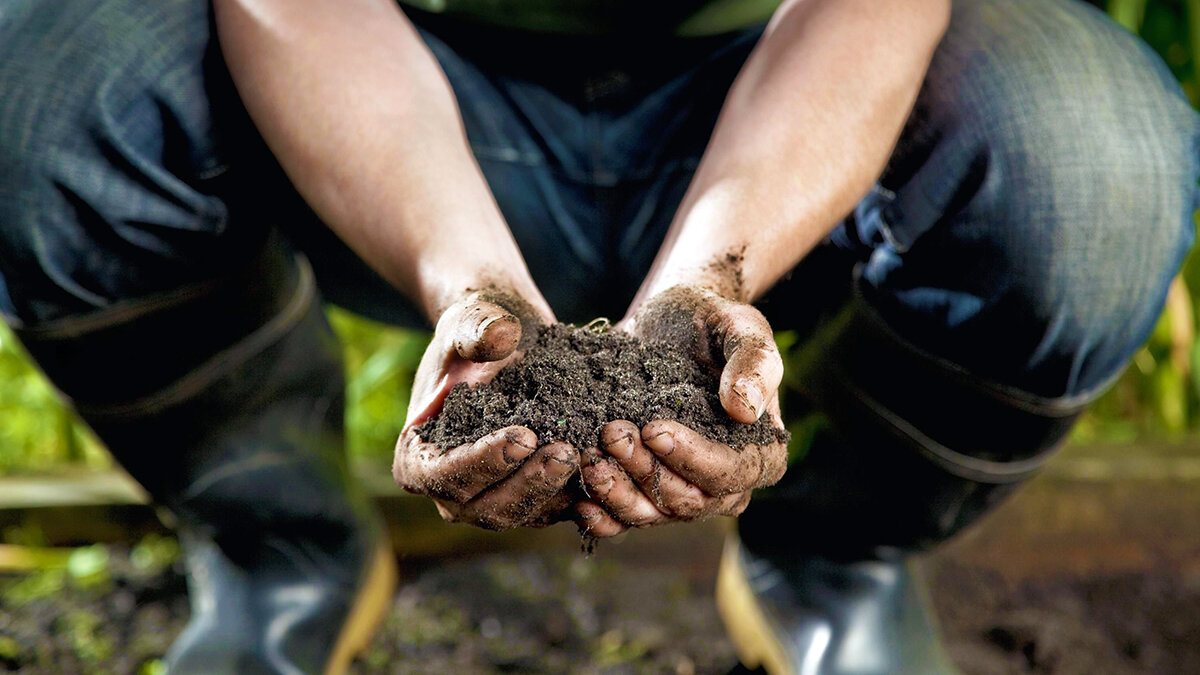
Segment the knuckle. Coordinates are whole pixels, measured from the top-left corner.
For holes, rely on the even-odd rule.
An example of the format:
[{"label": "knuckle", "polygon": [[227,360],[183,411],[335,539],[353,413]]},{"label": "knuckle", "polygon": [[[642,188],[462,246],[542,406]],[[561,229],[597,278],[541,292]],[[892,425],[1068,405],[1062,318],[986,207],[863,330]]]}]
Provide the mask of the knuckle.
[{"label": "knuckle", "polygon": [[462,504],[468,501],[472,496],[467,488],[461,485],[448,485],[443,488],[441,496],[458,504]]},{"label": "knuckle", "polygon": [[744,512],[750,501],[748,497],[743,499],[739,499],[730,505],[718,515],[737,516]]},{"label": "knuckle", "polygon": [[700,517],[705,513],[706,501],[702,495],[690,491],[681,495],[668,506],[672,514],[678,518],[684,520],[692,520]]},{"label": "knuckle", "polygon": [[498,516],[490,514],[478,514],[474,520],[474,524],[483,529],[498,531],[510,528],[512,526],[508,519]]},{"label": "knuckle", "polygon": [[655,524],[660,521],[661,517],[657,511],[653,511],[648,508],[638,508],[635,512],[631,513],[625,521],[632,526],[637,527],[647,527]]},{"label": "knuckle", "polygon": [[469,501],[472,495],[465,477],[451,475],[438,477],[427,477],[416,486],[418,493],[448,502],[461,505]]},{"label": "knuckle", "polygon": [[714,478],[698,479],[695,482],[697,487],[706,495],[714,497],[721,497],[730,494],[739,490],[740,478],[746,473],[740,470]]},{"label": "knuckle", "polygon": [[771,462],[768,470],[765,476],[765,480],[760,487],[764,487],[775,484],[781,480],[785,474],[787,469],[786,457]]},{"label": "knuckle", "polygon": [[428,495],[428,491],[424,489],[424,487],[421,482],[416,480],[411,474],[399,468],[393,472],[393,477],[397,486],[409,493],[420,495]]}]

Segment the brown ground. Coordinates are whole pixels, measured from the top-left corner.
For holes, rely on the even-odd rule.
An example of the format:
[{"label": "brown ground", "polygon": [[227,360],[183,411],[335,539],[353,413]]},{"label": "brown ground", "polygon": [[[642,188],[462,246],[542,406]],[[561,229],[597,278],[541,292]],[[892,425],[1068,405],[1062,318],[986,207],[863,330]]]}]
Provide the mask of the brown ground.
[{"label": "brown ground", "polygon": [[[572,552],[496,553],[450,560],[412,562],[403,567],[407,583],[399,590],[385,626],[353,669],[357,673],[725,673],[737,666],[732,647],[725,637],[710,596],[715,568],[710,554],[695,563],[676,565],[670,552],[661,559],[631,564],[615,547],[588,560]],[[949,652],[968,675],[1014,673],[1095,674],[1188,674],[1200,672],[1200,583],[1179,578],[1162,570],[1011,580],[999,573],[948,559],[929,564],[936,604],[945,625]],[[182,578],[170,570],[150,576],[136,572],[123,556],[116,556],[115,585],[107,590],[71,590],[19,605],[6,598],[0,605],[0,669],[26,673],[149,672],[187,616]]]},{"label": "brown ground", "polygon": [[[1191,675],[1200,672],[1200,467],[1191,452],[1158,462],[1127,461],[1123,456],[1069,455],[976,529],[923,562],[952,655],[967,675],[1010,673]],[[710,598],[721,534],[717,521],[638,532],[603,545],[593,558],[582,558],[572,527],[492,535],[406,513],[407,528],[396,532],[404,582],[384,628],[355,666],[355,673],[494,673],[509,672],[638,673],[725,673],[737,665]],[[187,614],[178,568],[168,564],[170,545],[154,540],[130,556],[115,547],[102,575],[93,556],[82,556],[69,574],[0,577],[0,670],[37,673],[149,672]]]}]

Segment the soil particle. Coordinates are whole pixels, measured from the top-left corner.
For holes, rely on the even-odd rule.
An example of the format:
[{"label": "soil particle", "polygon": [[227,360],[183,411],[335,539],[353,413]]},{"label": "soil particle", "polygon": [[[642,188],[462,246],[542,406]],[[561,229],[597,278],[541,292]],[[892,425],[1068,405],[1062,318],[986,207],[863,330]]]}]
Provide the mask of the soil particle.
[{"label": "soil particle", "polygon": [[767,416],[750,425],[738,424],[725,413],[718,396],[720,370],[709,363],[699,363],[679,341],[648,340],[608,330],[607,324],[579,327],[557,324],[539,329],[536,343],[517,361],[503,370],[490,382],[471,388],[461,383],[451,391],[440,414],[416,430],[422,439],[447,449],[474,441],[492,431],[512,425],[524,425],[538,435],[539,445],[560,440],[579,448],[597,447],[602,426],[613,420],[629,420],[640,427],[655,419],[677,420],[708,438],[735,447],[788,441],[787,432],[772,425]]},{"label": "soil particle", "polygon": [[731,249],[724,254],[716,257],[707,265],[706,270],[714,277],[715,289],[721,296],[740,302],[747,302],[743,269],[746,246],[742,244],[741,248]]}]

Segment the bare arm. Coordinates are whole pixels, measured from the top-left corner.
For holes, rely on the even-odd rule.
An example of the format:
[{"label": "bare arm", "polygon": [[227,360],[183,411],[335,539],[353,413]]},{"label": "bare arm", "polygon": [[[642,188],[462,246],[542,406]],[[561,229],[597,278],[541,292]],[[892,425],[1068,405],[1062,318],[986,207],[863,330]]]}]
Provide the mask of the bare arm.
[{"label": "bare arm", "polygon": [[256,126],[298,190],[325,223],[365,261],[418,304],[437,329],[417,372],[406,428],[397,445],[393,474],[403,488],[433,497],[444,517],[497,529],[553,520],[560,506],[563,485],[578,468],[578,453],[565,443],[536,447],[536,436],[526,428],[511,427],[456,448],[435,448],[421,441],[412,427],[439,410],[444,397],[456,383],[485,381],[516,357],[520,337],[535,323],[553,321],[553,315],[534,284],[468,146],[455,98],[439,65],[393,0],[214,0],[220,43],[234,80]]},{"label": "bare arm", "polygon": [[744,248],[742,302],[755,299],[791,268],[850,211],[882,171],[914,101],[936,45],[947,26],[950,0],[792,0],[781,6],[730,91],[704,157],[650,272],[630,310],[634,313],[644,300],[676,284],[714,284],[706,268],[715,255]]},{"label": "bare arm", "polygon": [[262,135],[299,191],[317,213],[359,256],[418,304],[432,322],[469,289],[492,283],[519,293],[546,317],[550,313],[535,286],[468,146],[455,99],[441,68],[393,0],[214,0],[221,47],[240,94]]},{"label": "bare arm", "polygon": [[[783,3],[732,87],[702,161],[654,263],[622,325],[633,332],[652,335],[660,325],[696,326],[703,350],[725,360],[719,390],[721,404],[733,419],[749,424],[765,414],[780,425],[777,392],[784,368],[767,321],[750,303],[790,269],[850,211],[880,173],[897,140],[949,17],[950,0],[794,0]],[[610,536],[630,526],[643,526],[716,514],[734,515],[746,507],[752,489],[778,481],[786,467],[786,449],[781,442],[737,450],[711,441],[674,421],[655,421],[638,430],[627,422],[611,422],[602,433],[604,458],[584,466],[583,478],[593,499],[577,505],[577,518],[593,535]],[[743,255],[740,284],[711,263],[732,252]]]}]

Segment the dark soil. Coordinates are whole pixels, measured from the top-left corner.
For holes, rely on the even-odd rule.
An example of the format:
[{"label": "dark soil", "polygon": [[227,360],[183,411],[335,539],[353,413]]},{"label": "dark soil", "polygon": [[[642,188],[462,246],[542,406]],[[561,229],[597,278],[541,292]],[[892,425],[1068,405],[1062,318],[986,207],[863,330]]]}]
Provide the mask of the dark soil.
[{"label": "dark soil", "polygon": [[[145,541],[132,549],[121,546],[95,546],[80,550],[66,569],[56,567],[25,574],[0,575],[0,672],[51,674],[100,673],[142,674],[163,673],[160,660],[188,619],[189,611],[183,567],[174,540],[163,539],[149,545]],[[81,572],[78,559],[93,561]],[[151,551],[165,547],[172,550],[164,556]]]},{"label": "dark soil", "polygon": [[509,425],[524,425],[536,433],[541,444],[562,440],[580,448],[598,447],[600,430],[609,421],[628,420],[640,426],[657,419],[677,420],[710,439],[738,448],[750,444],[787,443],[788,433],[774,426],[766,414],[752,425],[738,424],[726,414],[717,395],[720,370],[697,361],[677,341],[649,341],[600,326],[582,327],[558,324],[540,329],[536,342],[518,361],[502,370],[492,381],[472,388],[460,383],[449,393],[442,413],[417,429],[422,440],[450,449]]},{"label": "dark soil", "polygon": [[[505,553],[404,565],[401,586],[384,626],[352,667],[351,673],[726,673],[736,666],[736,657],[717,616],[711,594],[716,565],[716,547],[686,547],[693,561],[681,564],[667,542],[658,543],[653,551],[621,552],[617,546],[591,559],[567,552]],[[927,576],[943,624],[948,652],[966,675],[1045,673],[1057,675],[1128,674],[1182,675],[1200,672],[1200,585],[1163,569],[1078,577],[1059,575],[1012,581],[992,571],[948,561],[934,561]],[[55,589],[40,576],[0,576],[0,671],[36,674],[162,672],[156,662],[186,621],[188,610],[179,565],[166,565],[152,571],[132,565],[128,550],[113,547],[109,554],[110,579],[104,583]],[[41,595],[30,586],[48,586]]]},{"label": "dark soil", "polygon": [[1081,578],[1063,574],[1019,581],[1007,579],[997,571],[976,568],[941,559],[931,566],[932,595],[945,633],[948,653],[968,675],[1003,675],[1009,673],[1045,673],[1079,675],[1189,674],[1200,673],[1200,583],[1166,569],[1101,573]]}]

